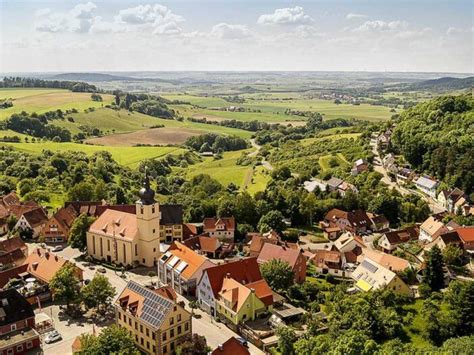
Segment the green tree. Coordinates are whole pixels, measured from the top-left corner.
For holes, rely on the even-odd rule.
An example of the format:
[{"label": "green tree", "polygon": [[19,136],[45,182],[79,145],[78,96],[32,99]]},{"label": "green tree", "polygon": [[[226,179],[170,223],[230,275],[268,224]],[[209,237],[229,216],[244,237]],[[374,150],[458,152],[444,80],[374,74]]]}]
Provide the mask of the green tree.
[{"label": "green tree", "polygon": [[460,266],[462,265],[462,261],[463,251],[462,249],[454,245],[450,244],[443,251],[443,260],[446,265],[455,266]]},{"label": "green tree", "polygon": [[14,228],[18,221],[17,217],[13,214],[9,214],[11,215],[7,218],[7,227],[9,231],[13,231]]},{"label": "green tree", "polygon": [[278,233],[281,233],[286,227],[284,222],[283,221],[284,216],[283,216],[281,212],[276,210],[272,210],[266,214],[261,217],[258,226],[259,231],[263,232],[267,232],[273,229],[274,230]]},{"label": "green tree", "polygon": [[313,217],[315,213],[316,210],[317,200],[316,196],[312,193],[309,193],[302,201],[300,207],[301,214],[303,214],[308,220],[310,226],[314,225],[313,224]]},{"label": "green tree", "polygon": [[437,291],[441,289],[444,285],[443,259],[442,253],[438,246],[434,246],[432,249],[425,253],[426,267],[424,271],[424,277],[423,282],[427,284],[430,287],[432,291]]},{"label": "green tree", "polygon": [[49,286],[54,296],[54,300],[60,300],[66,302],[67,308],[70,308],[71,303],[78,303],[80,300],[80,282],[76,274],[76,268],[72,263],[68,263],[59,269],[50,281]]},{"label": "green tree", "polygon": [[187,335],[179,340],[177,346],[176,351],[176,355],[205,355],[211,352],[211,348],[207,344],[206,337],[196,334]]},{"label": "green tree", "polygon": [[456,333],[462,335],[469,335],[474,333],[474,281],[463,281],[455,280],[450,283],[445,295],[445,300],[449,308],[448,318],[455,321],[457,328]]},{"label": "green tree", "polygon": [[466,336],[456,338],[452,338],[445,341],[440,349],[444,352],[442,353],[451,354],[472,354],[474,347],[474,335]]},{"label": "green tree", "polygon": [[86,233],[89,229],[90,226],[95,219],[86,215],[88,214],[83,213],[76,218],[73,223],[71,227],[70,234],[68,239],[68,243],[71,247],[76,248],[84,252],[87,248],[87,242]]},{"label": "green tree", "polygon": [[94,194],[95,186],[88,182],[81,182],[79,183],[74,185],[69,189],[68,194],[68,199],[71,201],[91,201],[95,198]]},{"label": "green tree", "polygon": [[116,293],[115,288],[111,284],[107,277],[99,274],[95,274],[94,278],[85,286],[81,289],[81,295],[84,303],[87,308],[96,308],[98,312],[105,311],[110,304],[112,300]]},{"label": "green tree", "polygon": [[294,273],[288,263],[279,259],[271,259],[261,265],[260,269],[263,277],[267,282],[271,288],[278,291],[281,290],[287,290],[293,284],[294,280]]},{"label": "green tree", "polygon": [[364,331],[362,330],[351,329],[342,333],[342,335],[338,336],[332,344],[330,354],[358,355],[373,354],[377,349],[377,345],[374,340],[370,339]]},{"label": "green tree", "polygon": [[127,330],[116,325],[111,326],[103,329],[100,334],[96,337],[95,336],[86,334],[81,336],[81,354],[94,355],[110,354],[123,355],[140,355],[140,352],[135,344],[131,334]]},{"label": "green tree", "polygon": [[279,326],[276,331],[278,338],[278,348],[281,354],[290,355],[295,354],[294,347],[294,343],[296,342],[297,338],[295,331],[291,327],[283,326]]},{"label": "green tree", "polygon": [[438,303],[430,299],[424,301],[421,313],[424,324],[423,332],[423,336],[435,345],[439,345],[441,341],[441,335],[442,333],[440,319],[440,309]]}]

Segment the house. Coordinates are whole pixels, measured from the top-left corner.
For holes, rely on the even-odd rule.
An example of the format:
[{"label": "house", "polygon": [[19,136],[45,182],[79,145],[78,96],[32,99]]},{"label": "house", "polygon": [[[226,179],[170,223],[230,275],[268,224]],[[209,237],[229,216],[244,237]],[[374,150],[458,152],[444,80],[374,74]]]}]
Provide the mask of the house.
[{"label": "house", "polygon": [[442,190],[438,195],[437,199],[448,212],[453,213],[457,213],[458,210],[462,210],[465,205],[468,205],[467,195],[461,190],[457,188],[451,190]]},{"label": "house", "polygon": [[402,271],[410,267],[410,262],[402,258],[375,250],[367,249],[364,249],[362,254],[358,256],[358,262],[362,262],[364,258],[368,258],[373,261],[392,271],[397,272]]},{"label": "house", "polygon": [[182,229],[183,227],[183,241],[192,237],[202,234],[202,223],[184,223]]},{"label": "house", "polygon": [[262,264],[273,259],[279,259],[288,263],[294,273],[295,282],[299,283],[303,283],[306,277],[306,259],[302,252],[299,248],[297,249],[290,248],[286,246],[281,246],[268,243],[265,243],[260,252],[256,261],[260,264]]},{"label": "house", "polygon": [[160,282],[164,285],[170,285],[178,294],[195,295],[197,284],[205,268],[216,265],[202,255],[201,255],[185,245],[179,242],[174,242],[165,254],[159,259],[157,271]]},{"label": "house", "polygon": [[406,183],[412,180],[415,174],[414,173],[411,169],[404,167],[399,169],[398,169],[396,174],[397,182],[400,183]]},{"label": "house", "polygon": [[359,159],[357,160],[356,160],[351,171],[351,175],[355,176],[363,172],[368,171],[368,162],[364,159]]},{"label": "house", "polygon": [[200,254],[210,258],[222,258],[228,255],[233,252],[234,247],[234,243],[228,243],[222,242],[216,238],[212,238],[206,235],[202,235],[198,236],[192,237],[183,242],[184,245]]},{"label": "house", "polygon": [[472,253],[474,250],[474,226],[465,226],[467,227],[462,227],[455,229],[457,233],[463,244],[463,248],[469,253]]},{"label": "house", "polygon": [[340,227],[329,224],[330,225],[321,224],[320,227],[320,229],[322,229],[324,237],[329,240],[333,241],[337,239],[342,233],[343,232],[341,228]]},{"label": "house", "polygon": [[321,191],[326,191],[327,187],[326,183],[323,182],[315,179],[312,179],[308,181],[304,181],[303,185],[304,189],[308,191],[309,192],[314,192],[316,189],[317,188]]},{"label": "house", "polygon": [[420,229],[419,239],[422,241],[431,242],[441,234],[449,231],[449,230],[440,219],[436,216],[430,216],[421,224]]},{"label": "house", "polygon": [[248,349],[238,340],[234,337],[230,337],[225,343],[219,344],[217,348],[211,352],[211,355],[250,355],[250,353]]},{"label": "house", "polygon": [[32,238],[37,238],[40,234],[43,228],[48,221],[48,217],[46,213],[43,208],[39,207],[30,210],[22,214],[18,220],[14,228],[25,232],[30,230]]},{"label": "house", "polygon": [[389,146],[390,145],[392,132],[390,130],[386,130],[388,131],[384,132],[377,137],[377,145],[380,150],[386,150]]},{"label": "house", "polygon": [[[45,249],[40,248],[36,248],[25,260],[24,264],[28,265],[26,271],[28,273],[39,281],[45,284],[49,284],[55,275],[61,268],[70,263],[69,261]],[[81,281],[83,280],[83,272],[79,267],[75,266],[75,273],[78,279]]]},{"label": "house", "polygon": [[433,246],[437,245],[441,250],[444,250],[447,246],[452,245],[457,247],[461,249],[463,249],[463,243],[456,230],[452,230],[454,231],[449,231],[441,234],[436,238],[435,238],[433,242],[429,243],[424,246],[424,250],[430,250]]},{"label": "house", "polygon": [[16,289],[9,289],[0,291],[0,353],[5,355],[22,354],[28,353],[40,348],[41,344],[38,332],[34,329],[35,325],[35,314],[31,305]]},{"label": "house", "polygon": [[8,194],[0,197],[0,236],[8,232],[8,220],[10,216],[14,216],[18,221],[23,215],[23,214],[32,210],[41,208],[38,204],[32,201],[20,202],[19,198],[14,191]]},{"label": "house", "polygon": [[310,260],[313,264],[318,272],[322,274],[330,274],[334,276],[342,277],[346,277],[346,273],[344,269],[346,262],[345,254],[335,250],[316,250]]},{"label": "house", "polygon": [[342,197],[344,197],[347,193],[349,191],[356,193],[358,192],[357,188],[353,185],[344,181],[339,185],[337,190]]},{"label": "house", "polygon": [[326,182],[328,190],[332,192],[333,191],[337,191],[339,186],[343,183],[343,180],[335,177],[332,177]]},{"label": "house", "polygon": [[396,275],[396,273],[383,266],[367,257],[366,256],[352,274],[352,278],[354,279],[356,289],[367,292],[368,291],[387,288],[393,290],[394,293],[406,295],[410,295],[411,292],[409,287]]},{"label": "house", "polygon": [[419,228],[415,227],[411,227],[403,229],[394,231],[384,233],[380,239],[379,238],[378,244],[379,248],[385,252],[390,253],[398,247],[398,245],[408,242],[412,240],[417,240],[419,235]]},{"label": "house", "polygon": [[67,241],[71,227],[78,214],[72,206],[60,208],[45,224],[42,229],[41,235],[44,236],[45,242],[50,243],[62,243]]},{"label": "house", "polygon": [[218,218],[205,218],[203,222],[203,229],[204,233],[208,233],[210,237],[216,237],[228,241],[233,241],[234,239],[235,230],[236,226],[234,217],[222,217]]},{"label": "house", "polygon": [[321,228],[333,228],[337,227],[341,229],[341,231],[349,231],[355,233],[364,233],[370,231],[380,231],[388,228],[389,221],[382,215],[377,215],[360,210],[356,210],[351,212],[347,212],[339,209],[331,209],[326,215],[323,222],[320,224]]},{"label": "house", "polygon": [[222,283],[222,287],[218,294],[216,302],[217,308],[217,317],[235,329],[236,326],[250,320],[254,320],[261,315],[266,314],[272,310],[273,300],[273,295],[272,291],[264,279],[257,281],[245,285],[226,275]]},{"label": "house", "polygon": [[115,312],[116,316],[115,321],[118,326],[127,330],[132,336],[137,347],[145,354],[157,354],[161,355],[174,354],[178,343],[184,337],[192,335],[192,327],[191,314],[182,306],[176,302],[140,285],[133,281],[129,281],[125,288],[120,294],[114,304]]},{"label": "house", "polygon": [[197,290],[196,295],[198,299],[201,309],[214,316],[216,316],[216,303],[218,295],[222,288],[224,278],[227,276],[244,285],[250,284],[257,281],[262,280],[262,278],[256,258],[251,257],[226,262],[206,268],[203,272],[197,286]]},{"label": "house", "polygon": [[85,214],[88,216],[93,217],[97,217],[100,213],[101,210],[100,206],[107,206],[106,202],[104,201],[67,201],[64,205],[65,208],[71,207],[75,211],[77,215]]},{"label": "house", "polygon": [[415,184],[419,190],[420,190],[429,196],[433,198],[436,198],[436,190],[439,184],[438,181],[435,180],[425,176],[420,176],[415,182]]},{"label": "house", "polygon": [[390,153],[383,157],[382,161],[382,165],[386,168],[387,168],[394,165],[396,160],[394,155],[391,153]]},{"label": "house", "polygon": [[342,253],[353,252],[356,256],[362,254],[362,249],[367,248],[362,238],[353,234],[350,232],[346,232],[337,239],[334,243],[334,248]]},{"label": "house", "polygon": [[28,248],[20,237],[15,237],[11,238],[0,240],[0,264],[2,265],[2,269],[8,265],[21,265],[24,261],[28,255]]},{"label": "house", "polygon": [[262,234],[257,233],[252,235],[252,239],[249,243],[249,257],[258,257],[262,248],[265,243],[276,244],[280,244],[281,240],[280,236],[273,230],[266,233]]},{"label": "house", "polygon": [[156,266],[161,255],[161,241],[177,241],[182,239],[182,208],[175,205],[160,205],[155,199],[155,192],[151,189],[149,179],[146,174],[144,181],[144,186],[139,192],[139,199],[134,206],[120,206],[106,208],[99,216],[90,227],[87,233],[87,253],[95,259],[102,260],[119,265],[127,265],[134,266],[139,264],[150,267]]}]

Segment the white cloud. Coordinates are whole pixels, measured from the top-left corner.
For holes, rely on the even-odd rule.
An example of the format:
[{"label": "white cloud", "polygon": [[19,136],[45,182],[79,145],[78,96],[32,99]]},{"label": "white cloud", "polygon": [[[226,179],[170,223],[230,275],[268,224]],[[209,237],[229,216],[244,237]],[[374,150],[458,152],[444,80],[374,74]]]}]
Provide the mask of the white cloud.
[{"label": "white cloud", "polygon": [[474,27],[466,28],[449,27],[446,32],[447,35],[449,36],[453,36],[462,34],[473,33],[474,31]]},{"label": "white cloud", "polygon": [[165,6],[157,4],[153,5],[146,4],[148,5],[141,5],[131,8],[124,9],[119,11],[119,15],[117,16],[117,20],[126,24],[135,25],[150,24],[154,27],[162,26],[168,23],[177,23],[185,21],[183,17],[179,15],[173,13],[170,9]]},{"label": "white cloud", "polygon": [[346,15],[346,19],[350,20],[355,19],[363,19],[368,17],[367,15],[355,13],[350,13]]},{"label": "white cloud", "polygon": [[292,8],[286,8],[276,9],[273,14],[263,14],[258,18],[257,23],[261,25],[278,24],[307,24],[315,21],[310,16],[305,14],[303,8],[299,6],[296,6]]},{"label": "white cloud", "polygon": [[408,23],[404,21],[392,21],[388,22],[380,20],[376,20],[372,21],[367,21],[352,31],[357,32],[377,32],[394,31],[406,29],[408,25]]},{"label": "white cloud", "polygon": [[83,33],[89,31],[94,21],[94,17],[93,13],[96,8],[95,4],[91,2],[78,4],[69,11],[64,13],[58,12],[53,12],[49,9],[43,9],[36,12],[36,18],[35,29],[41,32],[72,32]]},{"label": "white cloud", "polygon": [[220,23],[214,26],[213,25],[210,35],[221,39],[239,39],[246,38],[250,36],[250,32],[246,25],[233,25],[225,23]]}]

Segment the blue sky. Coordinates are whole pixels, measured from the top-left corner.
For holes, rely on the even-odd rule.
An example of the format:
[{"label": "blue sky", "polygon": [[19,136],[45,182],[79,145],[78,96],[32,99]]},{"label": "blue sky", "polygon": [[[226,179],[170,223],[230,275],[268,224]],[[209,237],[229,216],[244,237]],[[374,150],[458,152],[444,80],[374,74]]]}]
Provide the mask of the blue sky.
[{"label": "blue sky", "polygon": [[332,70],[473,72],[473,32],[472,1],[393,1],[389,0],[367,1],[332,0],[322,1],[219,0],[121,1],[34,1],[0,0],[0,71],[53,71],[188,70]]}]

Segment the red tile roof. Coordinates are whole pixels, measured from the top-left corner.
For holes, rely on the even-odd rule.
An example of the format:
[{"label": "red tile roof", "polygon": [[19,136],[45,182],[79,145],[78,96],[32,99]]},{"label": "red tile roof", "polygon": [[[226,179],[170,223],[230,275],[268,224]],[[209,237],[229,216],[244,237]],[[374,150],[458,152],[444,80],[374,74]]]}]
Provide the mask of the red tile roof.
[{"label": "red tile roof", "polygon": [[24,213],[23,216],[28,222],[31,227],[34,228],[38,226],[40,226],[44,224],[48,221],[48,217],[43,208],[39,207]]},{"label": "red tile roof", "polygon": [[221,289],[223,281],[227,274],[238,282],[246,285],[262,279],[259,267],[256,258],[248,258],[244,259],[240,259],[235,261],[227,262],[214,266],[208,268],[203,271],[207,273],[214,296],[216,297]]},{"label": "red tile roof", "polygon": [[474,241],[474,226],[469,226],[465,227],[457,228],[456,231],[461,239],[464,243],[473,243]]},{"label": "red tile roof", "polygon": [[27,248],[26,244],[23,241],[20,237],[15,237],[11,238],[0,241],[0,254],[3,253],[9,253],[19,249],[21,250]]},{"label": "red tile roof", "polygon": [[271,289],[267,283],[264,279],[261,279],[261,280],[250,283],[245,286],[252,290],[254,290],[257,297],[267,306],[272,305],[273,303],[273,293]]},{"label": "red tile roof", "polygon": [[[222,217],[218,218],[205,218],[203,222],[205,232],[222,230],[223,231],[234,231],[235,229],[235,218],[233,217]],[[219,229],[216,227],[221,225],[225,226],[224,227],[223,229]]]},{"label": "red tile roof", "polygon": [[221,246],[221,245],[220,241],[216,238],[212,238],[208,236],[197,236],[191,238],[184,241],[183,244],[193,250],[199,250],[205,252],[209,252],[213,253],[217,251]]},{"label": "red tile roof", "polygon": [[300,249],[289,248],[284,246],[280,246],[267,243],[265,243],[258,257],[258,263],[263,263],[273,259],[279,259],[288,262],[291,268],[294,268],[298,260],[300,253]]},{"label": "red tile roof", "polygon": [[74,221],[77,216],[77,214],[73,207],[69,206],[70,207],[65,207],[61,208],[55,213],[53,217],[57,220],[57,222],[61,224],[63,228],[68,229],[70,229]]},{"label": "red tile roof", "polygon": [[221,344],[210,354],[215,355],[250,355],[250,354],[249,350],[238,341],[235,337],[232,337],[222,344]]}]

